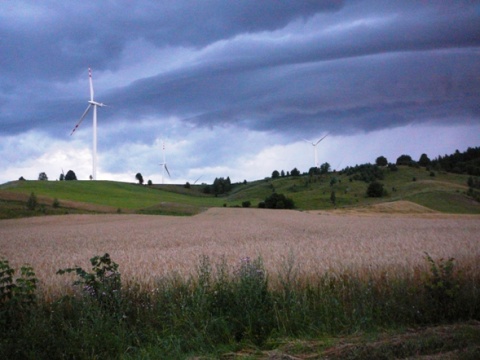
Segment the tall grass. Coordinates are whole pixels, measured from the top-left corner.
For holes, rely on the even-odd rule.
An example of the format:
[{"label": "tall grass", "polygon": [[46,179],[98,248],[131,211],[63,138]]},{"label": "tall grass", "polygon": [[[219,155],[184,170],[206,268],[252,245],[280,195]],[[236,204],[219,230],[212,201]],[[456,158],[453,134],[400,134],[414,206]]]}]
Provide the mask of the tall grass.
[{"label": "tall grass", "polygon": [[391,275],[387,272],[358,273],[346,271],[320,274],[315,277],[303,278],[293,256],[288,257],[280,267],[276,282],[272,283],[261,258],[253,259],[245,258],[232,267],[223,259],[213,263],[208,257],[200,257],[195,275],[184,277],[173,273],[157,279],[153,289],[143,289],[134,282],[121,283],[119,266],[107,254],[90,259],[92,268],[87,270],[77,267],[62,270],[58,276],[68,271],[77,274],[72,294],[49,300],[39,298],[30,302],[35,282],[30,280],[34,274],[33,269],[27,267],[26,280],[14,283],[14,271],[5,259],[1,262],[2,278],[9,280],[0,284],[3,294],[21,284],[28,283],[27,291],[14,291],[2,297],[0,303],[0,359],[35,358],[102,358],[113,359],[184,358],[195,355],[217,356],[221,353],[235,350],[245,345],[265,347],[281,337],[317,337],[325,334],[335,335],[388,328],[408,327],[472,319],[480,320],[480,272],[459,268],[454,259],[442,260],[425,256],[426,266]]}]

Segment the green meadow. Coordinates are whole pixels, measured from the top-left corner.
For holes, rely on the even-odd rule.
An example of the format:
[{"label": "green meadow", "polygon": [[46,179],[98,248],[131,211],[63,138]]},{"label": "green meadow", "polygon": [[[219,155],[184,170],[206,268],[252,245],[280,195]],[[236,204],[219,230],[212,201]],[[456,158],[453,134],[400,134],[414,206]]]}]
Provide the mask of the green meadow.
[{"label": "green meadow", "polygon": [[[270,178],[255,181],[232,184],[232,190],[225,194],[213,195],[204,193],[204,185],[193,185],[188,188],[183,184],[173,185],[146,185],[109,181],[15,181],[0,185],[0,218],[35,215],[35,212],[25,212],[23,205],[29,195],[33,193],[37,196],[40,207],[39,215],[47,213],[54,214],[78,212],[118,212],[152,214],[192,215],[210,207],[242,207],[248,202],[253,208],[274,192],[283,194],[294,201],[297,210],[315,210],[352,209],[382,203],[402,200],[412,202],[438,212],[464,214],[480,214],[480,204],[467,195],[468,188],[467,184],[468,176],[439,171],[433,172],[421,167],[398,166],[398,171],[391,171],[386,168],[382,169],[383,179],[377,180],[384,186],[384,195],[378,198],[366,197],[368,183],[361,180],[352,180],[352,176],[342,172],[332,172],[322,175],[307,175]],[[58,207],[51,207],[56,199]],[[332,191],[335,197],[335,203],[332,202]]]}]

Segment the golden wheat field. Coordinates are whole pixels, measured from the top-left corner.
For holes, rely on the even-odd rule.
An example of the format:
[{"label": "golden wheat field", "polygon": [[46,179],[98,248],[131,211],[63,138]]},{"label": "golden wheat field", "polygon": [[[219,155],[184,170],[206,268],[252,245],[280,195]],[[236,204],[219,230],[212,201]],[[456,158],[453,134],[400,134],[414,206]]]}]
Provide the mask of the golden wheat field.
[{"label": "golden wheat field", "polygon": [[391,215],[312,212],[233,208],[214,208],[192,217],[133,215],[71,215],[4,220],[0,221],[0,258],[8,259],[11,266],[17,269],[24,264],[32,265],[45,293],[61,292],[71,280],[55,274],[58,269],[78,265],[86,269],[91,269],[89,258],[108,253],[119,266],[123,281],[133,280],[149,287],[160,277],[177,272],[184,275],[195,273],[201,256],[207,255],[214,264],[223,257],[232,267],[245,257],[255,258],[261,256],[268,273],[272,275],[281,271],[289,259],[293,259],[298,272],[309,277],[323,272],[386,270],[391,272],[418,267],[425,263],[424,252],[428,252],[434,259],[454,257],[458,263],[474,269],[480,262],[480,217],[430,214]]}]

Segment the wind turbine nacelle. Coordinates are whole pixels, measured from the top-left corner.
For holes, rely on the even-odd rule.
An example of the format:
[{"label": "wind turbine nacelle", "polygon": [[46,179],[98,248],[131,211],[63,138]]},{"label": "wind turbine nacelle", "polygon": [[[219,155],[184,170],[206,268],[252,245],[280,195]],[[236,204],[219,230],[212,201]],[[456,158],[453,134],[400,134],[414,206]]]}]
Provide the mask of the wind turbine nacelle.
[{"label": "wind turbine nacelle", "polygon": [[96,102],[97,101],[88,101],[88,103],[95,106],[99,106],[101,107],[106,106],[105,104]]}]

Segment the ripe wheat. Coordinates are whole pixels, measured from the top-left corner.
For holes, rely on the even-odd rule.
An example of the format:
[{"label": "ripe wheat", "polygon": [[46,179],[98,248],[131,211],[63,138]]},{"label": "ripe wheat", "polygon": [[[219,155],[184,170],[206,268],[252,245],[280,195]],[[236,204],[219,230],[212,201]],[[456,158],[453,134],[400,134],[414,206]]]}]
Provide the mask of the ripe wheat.
[{"label": "ripe wheat", "polygon": [[229,264],[238,264],[239,260],[247,256],[251,258],[262,257],[265,267],[271,277],[282,271],[292,257],[299,275],[306,278],[327,272],[338,273],[343,271],[388,273],[395,277],[395,272],[411,269],[424,265],[424,253],[428,252],[433,258],[454,258],[464,268],[474,269],[480,258],[480,222],[477,216],[376,216],[317,214],[292,211],[214,208],[194,217],[149,216],[137,215],[76,215],[43,217],[0,221],[0,258],[7,258],[14,268],[28,263],[33,267],[45,293],[55,293],[66,288],[71,279],[56,275],[56,270],[77,265],[87,269],[91,257],[108,253],[119,266],[123,281],[134,281],[148,287],[153,287],[157,278],[177,273],[185,276],[196,272],[200,256],[207,255],[213,263],[223,257]]}]

